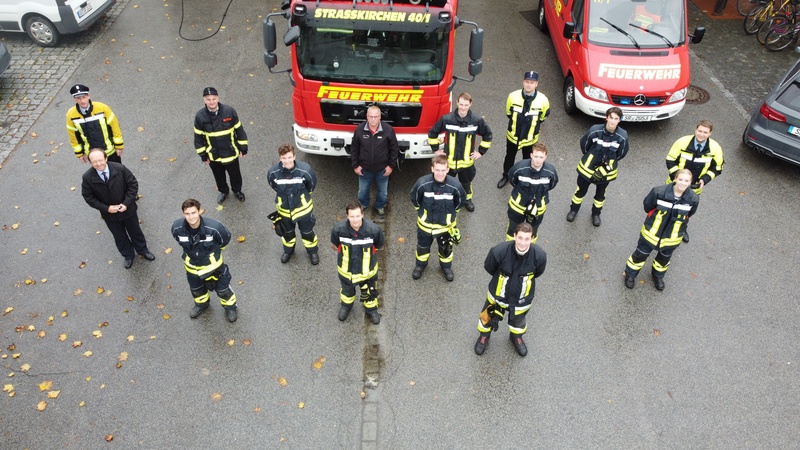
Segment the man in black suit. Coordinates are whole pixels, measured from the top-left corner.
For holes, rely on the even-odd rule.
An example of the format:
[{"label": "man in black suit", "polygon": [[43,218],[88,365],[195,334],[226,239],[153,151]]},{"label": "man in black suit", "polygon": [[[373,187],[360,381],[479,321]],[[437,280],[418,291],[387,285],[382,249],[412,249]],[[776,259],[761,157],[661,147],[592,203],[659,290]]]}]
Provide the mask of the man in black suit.
[{"label": "man in black suit", "polygon": [[138,183],[131,171],[121,164],[107,161],[107,155],[102,149],[94,148],[89,151],[89,160],[93,168],[86,171],[82,178],[82,194],[87,204],[100,211],[102,217],[113,236],[118,249],[125,259],[124,267],[128,269],[132,266],[135,255],[134,251],[149,261],[153,261],[156,257],[148,250],[145,238],[138,222],[136,199],[138,192]]}]

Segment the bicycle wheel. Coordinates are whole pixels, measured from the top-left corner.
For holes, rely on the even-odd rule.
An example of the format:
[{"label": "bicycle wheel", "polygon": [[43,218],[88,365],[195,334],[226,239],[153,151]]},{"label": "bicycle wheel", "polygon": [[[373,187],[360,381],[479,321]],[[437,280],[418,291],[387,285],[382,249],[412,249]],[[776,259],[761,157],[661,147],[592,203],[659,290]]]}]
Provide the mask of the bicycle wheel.
[{"label": "bicycle wheel", "polygon": [[797,27],[793,27],[780,31],[777,28],[770,31],[766,37],[765,44],[766,48],[771,51],[779,51],[788,47],[796,40],[797,34]]},{"label": "bicycle wheel", "polygon": [[737,10],[740,15],[746,16],[748,12],[758,5],[758,1],[748,0],[737,0]]},{"label": "bicycle wheel", "polygon": [[779,13],[764,21],[758,30],[757,35],[758,42],[765,46],[766,35],[775,27],[788,28],[790,23],[793,23],[794,19],[784,13]]},{"label": "bicycle wheel", "polygon": [[750,35],[757,33],[758,30],[762,23],[766,20],[766,16],[768,15],[767,7],[763,5],[759,5],[759,6],[749,11],[743,21],[743,26],[745,34]]}]

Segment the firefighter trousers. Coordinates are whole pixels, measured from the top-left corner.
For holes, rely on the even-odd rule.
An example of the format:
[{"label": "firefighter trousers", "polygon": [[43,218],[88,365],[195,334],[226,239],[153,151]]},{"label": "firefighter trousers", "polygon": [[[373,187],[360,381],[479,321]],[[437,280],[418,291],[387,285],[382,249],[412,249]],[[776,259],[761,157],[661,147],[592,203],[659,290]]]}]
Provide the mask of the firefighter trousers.
[{"label": "firefighter trousers", "polygon": [[222,264],[218,269],[211,274],[203,278],[195,274],[187,273],[187,278],[195,303],[199,305],[208,304],[210,297],[209,290],[214,290],[220,298],[220,304],[227,309],[236,309],[236,296],[230,287],[231,276],[227,264]]},{"label": "firefighter trousers", "polygon": [[453,245],[449,240],[449,233],[445,231],[444,233],[435,236],[418,228],[417,233],[416,265],[422,267],[426,267],[430,256],[430,251],[434,238],[436,238],[438,249],[438,254],[441,268],[448,268],[452,266],[453,252]]},{"label": "firefighter trousers", "polygon": [[594,183],[579,175],[577,176],[577,187],[573,195],[570,209],[577,212],[580,209],[583,199],[587,193],[591,184],[595,184],[596,188],[592,210],[592,215],[600,215],[606,196],[606,192],[609,182]]},{"label": "firefighter trousers", "polygon": [[363,303],[366,310],[375,310],[378,306],[378,296],[373,297],[368,285],[375,282],[374,277],[359,284],[355,284],[350,280],[340,275],[339,278],[341,284],[340,295],[340,302],[346,305],[353,305],[356,298],[356,287],[360,292],[360,301]]},{"label": "firefighter trousers", "polygon": [[[500,321],[507,312],[508,313],[507,324],[510,334],[522,336],[527,331],[526,316],[533,306],[531,305],[516,308],[512,307],[507,308],[496,303],[494,314],[498,316]],[[491,325],[484,325],[479,318],[478,323],[478,331],[484,336],[489,336],[492,331]],[[486,299],[481,312],[493,303]]]},{"label": "firefighter trousers", "polygon": [[654,250],[658,251],[654,259],[652,267],[652,273],[655,278],[663,278],[668,268],[672,254],[677,249],[679,244],[672,246],[655,246],[640,235],[640,237],[635,250],[629,257],[626,263],[625,273],[629,276],[635,278],[644,265],[645,261]]},{"label": "firefighter trousers", "polygon": [[312,212],[293,221],[285,217],[282,219],[288,231],[281,237],[284,251],[284,253],[293,254],[296,243],[296,239],[295,224],[300,232],[303,245],[309,254],[318,253],[318,239],[313,229],[316,222],[315,217]]}]

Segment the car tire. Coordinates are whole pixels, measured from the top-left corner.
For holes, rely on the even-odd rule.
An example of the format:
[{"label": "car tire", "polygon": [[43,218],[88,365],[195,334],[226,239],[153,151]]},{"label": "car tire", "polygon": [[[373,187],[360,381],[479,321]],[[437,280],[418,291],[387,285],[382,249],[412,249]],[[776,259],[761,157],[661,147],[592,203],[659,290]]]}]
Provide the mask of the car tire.
[{"label": "car tire", "polygon": [[35,15],[28,18],[25,23],[25,31],[32,40],[41,47],[55,47],[60,42],[60,34],[50,20],[38,15]]},{"label": "car tire", "polygon": [[547,34],[547,26],[545,17],[544,6],[544,2],[548,0],[539,0],[539,3],[537,13],[537,26],[541,32]]},{"label": "car tire", "polygon": [[575,89],[574,80],[572,76],[568,76],[566,80],[565,80],[563,92],[564,96],[564,109],[567,114],[574,114],[577,110],[575,98]]}]

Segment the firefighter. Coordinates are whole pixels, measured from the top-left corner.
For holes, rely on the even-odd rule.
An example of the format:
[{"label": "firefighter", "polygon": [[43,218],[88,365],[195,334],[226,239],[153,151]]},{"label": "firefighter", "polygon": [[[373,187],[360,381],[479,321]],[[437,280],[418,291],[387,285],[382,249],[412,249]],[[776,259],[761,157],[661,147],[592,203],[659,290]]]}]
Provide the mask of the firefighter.
[{"label": "firefighter", "polygon": [[182,208],[184,218],[176,220],[172,226],[172,234],[183,250],[183,259],[188,281],[195,304],[190,313],[190,318],[196,318],[209,308],[209,290],[215,290],[225,311],[225,317],[230,322],[235,322],[238,316],[236,295],[230,286],[231,276],[227,264],[223,263],[222,251],[231,240],[231,233],[223,224],[215,220],[201,217],[200,202],[191,198],[183,201]]},{"label": "firefighter", "polygon": [[276,192],[276,201],[277,212],[281,220],[283,252],[280,263],[287,263],[293,255],[296,242],[295,224],[299,230],[303,245],[306,249],[312,265],[319,265],[318,244],[318,239],[313,229],[316,219],[313,213],[313,204],[312,193],[316,186],[317,178],[315,173],[308,163],[296,160],[295,149],[292,144],[282,144],[278,149],[280,160],[268,170],[268,183]]},{"label": "firefighter", "polygon": [[669,265],[670,258],[682,241],[688,219],[695,213],[699,202],[699,197],[690,187],[693,178],[690,169],[680,169],[675,174],[675,180],[670,184],[654,187],[644,200],[643,205],[647,216],[642,227],[640,237],[636,248],[627,261],[626,265],[624,283],[627,288],[633,289],[635,279],[651,252],[656,250],[657,254],[653,262],[651,275],[656,289],[661,290],[665,288],[664,277]]},{"label": "firefighter", "polygon": [[[248,152],[248,139],[245,131],[234,108],[219,103],[218,91],[212,87],[203,88],[203,98],[205,106],[196,113],[194,124],[194,146],[203,163],[207,164],[211,168],[219,194],[217,199],[217,203],[223,203],[232,189],[236,198],[241,202],[245,202],[245,196],[242,190],[243,183],[239,161],[240,157],[244,159]],[[227,181],[226,172],[230,178],[230,189]]]},{"label": "firefighter", "polygon": [[[470,212],[474,211],[472,182],[476,174],[475,161],[485,155],[491,145],[492,131],[483,118],[472,114],[470,108],[472,104],[472,96],[465,92],[459,95],[457,101],[457,108],[452,112],[441,117],[428,133],[428,142],[435,154],[447,156],[451,176],[457,177],[467,194],[464,206]],[[481,137],[480,145],[478,145],[476,135]],[[438,138],[444,132],[444,139]],[[443,142],[444,149],[439,148]]]},{"label": "firefighter", "polygon": [[497,188],[503,188],[508,182],[508,172],[514,163],[518,151],[522,150],[522,159],[529,159],[533,144],[537,142],[541,125],[549,114],[550,103],[546,96],[537,90],[538,86],[539,74],[534,71],[529,71],[524,74],[523,88],[510,93],[507,99],[506,112],[508,119],[506,152],[501,179],[497,183]]},{"label": "firefighter", "polygon": [[343,322],[350,313],[356,298],[356,286],[360,292],[360,299],[364,306],[366,314],[373,324],[380,324],[380,317],[378,310],[378,294],[376,288],[378,265],[377,250],[384,246],[384,234],[380,227],[370,220],[364,218],[364,209],[359,202],[353,202],[346,205],[346,219],[339,222],[333,227],[331,234],[331,242],[337,253],[337,268],[341,286],[338,319]]},{"label": "firefighter", "polygon": [[412,274],[414,280],[420,279],[428,263],[431,248],[434,238],[437,242],[439,259],[441,268],[446,280],[450,282],[455,278],[452,269],[453,245],[460,243],[460,232],[457,227],[456,216],[466,198],[466,192],[458,180],[448,174],[449,169],[447,157],[443,155],[435,155],[431,163],[432,174],[423,176],[417,180],[410,193],[411,202],[417,212],[417,238],[416,261]]},{"label": "firefighter", "polygon": [[88,160],[88,155],[91,149],[98,148],[102,149],[108,157],[109,162],[121,163],[121,156],[124,149],[124,145],[119,122],[110,107],[103,103],[91,100],[88,86],[77,84],[70,88],[70,93],[76,102],[75,106],[69,109],[66,114],[66,126],[74,153],[85,164]]},{"label": "firefighter", "polygon": [[485,352],[492,331],[496,331],[504,315],[508,311],[508,320],[509,336],[518,354],[523,357],[527,355],[527,348],[522,337],[527,330],[526,317],[532,306],[535,292],[535,282],[545,271],[547,255],[538,245],[531,243],[534,235],[532,224],[524,222],[515,227],[513,241],[507,241],[492,248],[485,259],[484,268],[492,277],[489,283],[487,297],[478,322],[479,337],[474,348],[476,354],[481,355]]},{"label": "firefighter", "polygon": [[617,178],[619,161],[625,157],[629,149],[628,133],[618,125],[624,115],[619,107],[611,107],[606,112],[605,123],[592,126],[580,139],[580,146],[583,155],[577,166],[577,184],[566,219],[569,222],[573,222],[578,212],[591,184],[595,184],[595,193],[591,216],[592,224],[596,227],[601,225],[600,215],[605,201],[606,190],[610,182]]},{"label": "firefighter", "polygon": [[532,242],[535,244],[538,238],[538,228],[541,223],[549,201],[549,192],[558,184],[558,177],[555,167],[546,161],[548,150],[547,146],[541,142],[537,142],[532,148],[530,160],[524,159],[514,164],[508,173],[508,178],[513,188],[508,204],[507,214],[509,221],[505,240],[513,240],[513,234],[517,226],[524,221],[532,225],[533,232]]},{"label": "firefighter", "polygon": [[[699,196],[705,186],[721,174],[724,163],[723,153],[721,147],[716,140],[710,138],[713,130],[713,124],[707,120],[701,120],[696,127],[694,135],[687,135],[677,140],[672,146],[666,158],[666,164],[669,172],[667,183],[673,182],[678,171],[685,168],[691,171],[694,182],[690,188]],[[684,227],[683,241],[689,243],[688,230]]]}]

